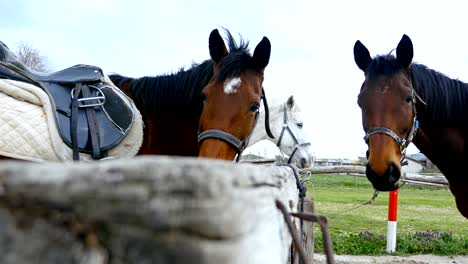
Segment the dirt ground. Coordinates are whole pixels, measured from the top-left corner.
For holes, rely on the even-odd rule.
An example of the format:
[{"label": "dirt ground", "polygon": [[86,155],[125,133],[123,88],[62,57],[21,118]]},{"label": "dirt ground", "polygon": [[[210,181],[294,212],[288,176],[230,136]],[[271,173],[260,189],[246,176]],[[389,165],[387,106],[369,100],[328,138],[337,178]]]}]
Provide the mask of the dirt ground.
[{"label": "dirt ground", "polygon": [[[402,256],[361,256],[339,255],[335,255],[335,260],[337,264],[354,264],[377,263],[386,263],[409,264],[468,264],[468,255],[462,256],[456,256],[452,257],[431,255],[419,255],[400,257]],[[326,259],[325,255],[321,254],[314,254],[314,264],[317,263],[321,264],[326,263]]]}]

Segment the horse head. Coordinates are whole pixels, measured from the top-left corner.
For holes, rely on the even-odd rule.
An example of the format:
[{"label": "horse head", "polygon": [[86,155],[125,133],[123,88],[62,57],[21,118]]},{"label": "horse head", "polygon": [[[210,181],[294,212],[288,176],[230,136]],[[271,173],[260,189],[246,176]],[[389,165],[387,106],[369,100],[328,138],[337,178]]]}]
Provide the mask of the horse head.
[{"label": "horse head", "polygon": [[255,48],[253,55],[249,54],[246,43],[241,40],[239,46],[227,29],[229,52],[217,29],[211,32],[209,39],[209,47],[211,58],[213,62],[213,76],[203,91],[204,104],[199,123],[200,130],[199,139],[199,157],[205,157],[232,160],[236,155],[241,153],[248,143],[249,137],[256,123],[259,114],[260,104],[263,96],[262,87],[264,76],[264,70],[269,61],[271,49],[270,41],[265,36]]},{"label": "horse head", "polygon": [[266,110],[262,110],[257,124],[252,134],[249,146],[266,139],[272,141],[288,159],[288,163],[294,164],[300,168],[306,168],[311,166],[313,162],[313,153],[309,142],[303,130],[303,119],[301,110],[293,96],[290,96],[286,102],[278,103],[273,102],[270,106],[270,125],[274,138],[269,137],[265,132],[264,124],[264,120],[266,116]]},{"label": "horse head", "polygon": [[413,46],[409,37],[404,34],[396,49],[396,57],[389,54],[371,58],[369,51],[360,41],[356,42],[354,48],[354,56],[356,64],[365,74],[365,78],[358,96],[358,104],[362,111],[362,124],[366,134],[364,139],[368,145],[368,161],[365,173],[375,189],[382,191],[394,190],[398,188],[401,174],[401,165],[404,160],[406,148],[415,135],[418,125],[416,118],[416,102],[417,96],[412,81],[410,67],[413,56]]}]

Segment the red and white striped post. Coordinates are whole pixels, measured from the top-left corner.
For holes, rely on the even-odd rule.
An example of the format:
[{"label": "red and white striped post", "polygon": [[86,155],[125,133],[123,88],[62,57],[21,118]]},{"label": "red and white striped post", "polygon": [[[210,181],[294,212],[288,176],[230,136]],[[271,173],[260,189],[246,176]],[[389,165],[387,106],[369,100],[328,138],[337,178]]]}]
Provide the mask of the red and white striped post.
[{"label": "red and white striped post", "polygon": [[389,199],[388,216],[387,237],[387,246],[386,250],[388,254],[389,253],[395,252],[396,248],[397,220],[398,195],[398,188],[397,190],[391,191],[389,193]]}]

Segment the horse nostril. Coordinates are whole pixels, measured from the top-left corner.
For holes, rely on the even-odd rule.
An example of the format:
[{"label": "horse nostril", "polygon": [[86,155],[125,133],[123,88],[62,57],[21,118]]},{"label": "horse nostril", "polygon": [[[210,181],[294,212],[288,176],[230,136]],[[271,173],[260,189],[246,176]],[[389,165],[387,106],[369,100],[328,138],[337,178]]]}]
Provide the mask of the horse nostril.
[{"label": "horse nostril", "polygon": [[303,158],[301,158],[300,161],[301,168],[305,168],[308,164],[307,159]]},{"label": "horse nostril", "polygon": [[388,172],[390,182],[396,182],[400,179],[401,175],[399,168],[396,165],[392,163],[389,167]]}]

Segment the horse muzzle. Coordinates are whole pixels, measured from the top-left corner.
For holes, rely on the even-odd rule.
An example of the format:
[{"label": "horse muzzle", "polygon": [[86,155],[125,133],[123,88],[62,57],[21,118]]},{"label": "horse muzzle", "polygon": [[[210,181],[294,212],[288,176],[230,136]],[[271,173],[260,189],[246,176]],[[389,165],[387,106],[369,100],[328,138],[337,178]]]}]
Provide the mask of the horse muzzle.
[{"label": "horse muzzle", "polygon": [[401,172],[399,167],[393,163],[390,164],[386,170],[383,175],[379,175],[373,170],[371,165],[368,163],[366,166],[366,175],[368,179],[372,184],[375,189],[379,191],[391,191],[395,190],[399,188],[399,181],[401,176]]}]

